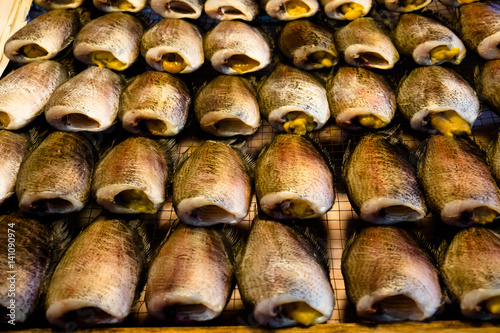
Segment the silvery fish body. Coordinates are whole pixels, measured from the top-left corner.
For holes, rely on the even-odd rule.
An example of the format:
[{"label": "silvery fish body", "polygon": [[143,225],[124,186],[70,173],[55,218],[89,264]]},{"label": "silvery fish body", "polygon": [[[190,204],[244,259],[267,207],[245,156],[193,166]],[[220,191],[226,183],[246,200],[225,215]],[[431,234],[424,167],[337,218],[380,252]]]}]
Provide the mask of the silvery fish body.
[{"label": "silvery fish body", "polygon": [[147,255],[149,244],[141,227],[119,219],[101,216],[84,229],[71,244],[58,264],[51,279],[46,298],[46,317],[49,323],[62,327],[72,327],[91,326],[105,324],[116,324],[122,322],[131,311],[134,302],[137,298],[143,276],[147,268]]},{"label": "silvery fish body", "polygon": [[113,12],[128,12],[135,13],[139,12],[145,8],[147,0],[93,0],[93,3],[96,8],[102,11],[110,13]]},{"label": "silvery fish body", "polygon": [[269,216],[279,219],[308,219],[318,217],[324,214],[332,207],[335,198],[334,179],[330,167],[321,154],[309,139],[293,134],[280,134],[275,136],[273,140],[267,148],[261,152],[257,161],[255,173],[255,189],[258,203],[263,212]]},{"label": "silvery fish body", "polygon": [[402,15],[394,32],[394,38],[395,44],[400,54],[413,57],[413,60],[419,65],[429,66],[430,65],[439,65],[448,62],[456,65],[460,64],[466,54],[466,48],[460,39],[449,29],[445,26],[431,19],[421,15],[411,13]]},{"label": "silvery fish body", "polygon": [[444,302],[444,298],[440,285],[438,271],[429,255],[419,245],[407,231],[390,226],[370,226],[363,229],[351,239],[344,249],[342,256],[342,273],[344,277],[348,299],[355,305],[357,315],[361,318],[370,321],[385,322],[409,320],[420,321],[430,318],[440,309]]},{"label": "silvery fish body", "polygon": [[500,113],[500,94],[498,93],[500,90],[500,60],[492,60],[485,63],[482,67],[480,71],[478,83],[476,86],[477,88],[478,94],[486,100],[496,113]]},{"label": "silvery fish body", "polygon": [[433,135],[427,141],[424,152],[418,166],[418,176],[423,187],[426,199],[430,209],[446,224],[462,227],[469,226],[473,224],[485,224],[492,223],[495,218],[500,215],[500,191],[486,163],[484,154],[477,146],[467,139],[447,137],[440,135]]},{"label": "silvery fish body", "polygon": [[343,176],[349,198],[352,205],[363,220],[376,224],[392,224],[400,222],[415,221],[423,219],[427,214],[427,207],[417,179],[416,166],[410,162],[408,148],[394,138],[389,137],[385,134],[372,133],[363,137],[356,146],[343,165]]},{"label": "silvery fish body", "polygon": [[362,17],[351,22],[336,32],[335,37],[335,42],[338,50],[343,53],[345,61],[352,66],[360,67],[384,69],[391,69],[399,59],[399,54],[389,36],[382,28],[380,24],[370,17]]},{"label": "silvery fish body", "polygon": [[323,7],[325,14],[330,18],[338,20],[348,20],[352,21],[360,17],[366,16],[370,11],[374,3],[374,0],[357,0],[353,1],[349,0],[320,0]]},{"label": "silvery fish body", "polygon": [[460,17],[459,25],[461,28],[461,36],[465,44],[473,50],[477,52],[481,57],[487,60],[500,59],[500,49],[498,46],[500,43],[500,4],[496,1],[487,1],[483,2],[476,2],[460,6]]},{"label": "silvery fish body", "polygon": [[203,40],[198,28],[194,25],[186,21],[179,19],[163,19],[144,33],[141,42],[141,53],[151,67],[158,71],[165,71],[171,73],[190,73],[197,70],[204,62]]},{"label": "silvery fish body", "polygon": [[202,130],[213,135],[223,137],[228,137],[236,135],[250,135],[257,131],[261,123],[260,113],[255,91],[249,82],[244,78],[237,76],[232,76],[220,75],[199,90],[195,98],[194,109],[197,120],[200,124]]},{"label": "silvery fish body", "polygon": [[271,50],[267,40],[259,30],[245,23],[238,21],[221,21],[211,30],[207,34],[204,39],[204,49],[206,59],[210,61],[214,69],[224,74],[234,75],[254,72],[264,68],[271,62]]},{"label": "silvery fish body", "polygon": [[150,135],[166,137],[174,136],[181,132],[186,124],[191,103],[190,91],[181,79],[167,73],[162,72],[146,71],[135,78],[124,90],[121,96],[121,104],[118,116],[125,130],[137,135]]},{"label": "silvery fish body", "polygon": [[300,231],[276,221],[255,218],[236,273],[241,298],[249,310],[253,311],[254,318],[261,325],[276,328],[301,324],[307,326],[323,323],[331,317],[335,301],[335,296],[330,282],[328,269],[325,260],[319,252],[316,245]]},{"label": "silvery fish body", "polygon": [[83,208],[89,197],[93,169],[94,157],[93,148],[89,140],[80,134],[67,132],[53,132],[42,141],[39,146],[26,157],[21,166],[16,185],[16,192],[20,209],[25,212],[38,214],[67,213],[79,211]]},{"label": "silvery fish body", "polygon": [[319,9],[319,4],[318,0],[295,0],[291,1],[279,0],[260,0],[260,5],[266,12],[270,17],[279,20],[286,21],[298,19],[307,17],[311,17],[317,13]]},{"label": "silvery fish body", "polygon": [[196,19],[200,17],[202,13],[203,7],[203,1],[199,0],[151,0],[150,3],[151,9],[159,15],[165,18],[185,18]]},{"label": "silvery fish body", "polygon": [[338,54],[333,39],[333,35],[331,31],[325,27],[314,23],[308,20],[295,20],[287,23],[279,34],[278,39],[278,46],[285,56],[291,60],[295,66],[301,69],[308,70],[332,67],[336,65],[338,61]]},{"label": "silvery fish body", "polygon": [[190,321],[204,321],[213,319],[221,314],[231,294],[234,283],[234,258],[229,241],[223,231],[205,227],[196,227],[180,224],[163,244],[153,261],[149,273],[145,299],[148,312],[153,316],[162,320],[172,319],[183,322]]},{"label": "silvery fish body", "polygon": [[388,125],[392,120],[396,112],[396,97],[394,92],[385,79],[381,76],[369,70],[363,68],[349,67],[344,66],[339,68],[336,73],[332,72],[327,82],[327,95],[332,115],[335,119],[337,125],[350,130],[358,130],[370,128],[382,128]]},{"label": "silvery fish body", "polygon": [[322,128],[326,123],[330,116],[330,111],[326,94],[326,89],[313,75],[290,66],[279,63],[271,74],[260,85],[258,90],[260,110],[263,116],[273,128],[282,131],[304,135],[308,132]]},{"label": "silvery fish body", "polygon": [[500,318],[500,235],[492,230],[480,227],[471,227],[457,233],[443,254],[440,263],[440,268],[445,282],[450,292],[459,301],[462,314],[467,318],[475,320],[496,320]]},{"label": "silvery fish body", "polygon": [[377,4],[384,6],[387,10],[395,12],[400,12],[405,13],[410,12],[417,11],[429,5],[433,0],[401,0],[403,1],[397,0],[377,0]]},{"label": "silvery fish body", "polygon": [[207,141],[198,148],[178,167],[174,176],[173,187],[173,205],[177,215],[183,223],[199,226],[207,226],[222,223],[235,224],[243,220],[248,213],[251,196],[251,181],[247,170],[247,166],[240,153],[230,146],[222,142]]},{"label": "silvery fish body", "polygon": [[0,206],[15,192],[15,186],[21,163],[28,151],[29,145],[28,139],[26,134],[5,130],[0,130],[0,149],[2,152],[2,159],[0,159],[0,173],[2,181],[0,183]]},{"label": "silvery fish body", "polygon": [[144,213],[151,214],[156,213],[160,206],[164,202],[166,185],[170,172],[167,159],[167,149],[161,143],[149,138],[141,137],[131,137],[112,148],[107,154],[102,157],[95,170],[92,186],[92,193],[98,204],[107,210],[116,213]]},{"label": "silvery fish body", "polygon": [[80,27],[80,19],[77,11],[71,10],[58,9],[50,11],[39,16],[28,23],[9,38],[5,44],[4,53],[9,59],[15,62],[22,63],[52,59],[72,42]]},{"label": "silvery fish body", "polygon": [[206,14],[211,18],[217,20],[233,20],[240,19],[246,21],[253,21],[256,16],[259,12],[259,7],[255,0],[207,0],[204,5],[204,9]]},{"label": "silvery fish body", "polygon": [[120,94],[125,84],[124,79],[109,69],[91,66],[70,79],[57,88],[51,96],[45,108],[45,118],[50,125],[61,131],[70,131],[74,132],[81,131],[99,132],[107,129],[113,125],[117,120]]},{"label": "silvery fish body", "polygon": [[35,5],[46,10],[67,9],[73,9],[78,7],[82,5],[85,1],[86,0],[34,0]]},{"label": "silvery fish body", "polygon": [[120,13],[112,13],[100,17],[91,21],[84,26],[77,35],[73,44],[73,53],[76,59],[88,65],[95,65],[121,71],[131,66],[138,57],[140,41],[144,31],[144,27],[140,20],[130,14]]},{"label": "silvery fish body", "polygon": [[402,113],[410,122],[411,127],[415,130],[433,133],[440,132],[447,136],[470,134],[472,126],[480,113],[480,105],[476,93],[466,80],[457,73],[451,69],[438,66],[417,67],[405,78],[400,82],[397,95],[397,102]]},{"label": "silvery fish body", "polygon": [[22,128],[27,125],[43,112],[43,108],[56,88],[68,79],[68,72],[66,68],[58,62],[46,60],[31,63],[11,72],[0,80],[0,128],[4,129],[13,130]]}]

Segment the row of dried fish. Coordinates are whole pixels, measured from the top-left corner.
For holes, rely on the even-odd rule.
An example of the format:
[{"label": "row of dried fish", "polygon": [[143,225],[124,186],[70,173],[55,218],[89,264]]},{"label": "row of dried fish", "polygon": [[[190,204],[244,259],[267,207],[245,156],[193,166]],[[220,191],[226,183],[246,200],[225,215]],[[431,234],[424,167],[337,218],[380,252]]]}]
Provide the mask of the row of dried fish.
[{"label": "row of dried fish", "polygon": [[448,137],[440,135],[434,135],[428,138],[417,165],[415,157],[401,141],[388,132],[363,136],[352,152],[347,152],[343,169],[343,177],[346,184],[348,196],[354,209],[364,221],[379,224],[389,224],[418,221],[424,218],[430,210],[446,224],[461,227],[465,227],[474,224],[491,224],[500,214],[500,190],[495,181],[499,181],[499,146],[498,141],[490,149],[488,153],[489,167],[487,163],[486,154],[469,139]]},{"label": "row of dried fish", "polygon": [[[494,320],[500,318],[500,235],[492,230],[480,227],[472,227],[458,232],[449,245],[445,241],[437,253],[428,247],[421,235],[389,226],[366,227],[353,236],[346,246],[342,256],[342,270],[346,285],[347,298],[355,305],[358,316],[364,320],[382,322],[409,320],[420,321],[433,318],[444,310],[445,290],[450,298],[458,302],[462,313],[466,318],[478,320]],[[442,276],[446,287],[441,284],[440,276]]]}]

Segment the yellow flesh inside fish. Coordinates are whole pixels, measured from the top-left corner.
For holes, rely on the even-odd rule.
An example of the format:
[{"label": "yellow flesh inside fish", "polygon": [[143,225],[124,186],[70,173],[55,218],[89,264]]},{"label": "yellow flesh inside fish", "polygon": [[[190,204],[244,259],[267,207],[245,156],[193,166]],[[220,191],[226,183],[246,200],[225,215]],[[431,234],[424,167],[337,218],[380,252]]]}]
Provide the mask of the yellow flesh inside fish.
[{"label": "yellow flesh inside fish", "polygon": [[285,2],[284,6],[284,10],[291,16],[297,16],[304,15],[310,12],[311,8],[305,3],[301,1],[297,1],[291,0],[293,1],[289,1]]},{"label": "yellow flesh inside fish", "polygon": [[360,17],[364,14],[363,10],[365,6],[359,5],[361,4],[350,2],[352,3],[346,3],[341,6],[340,9],[341,12],[347,20],[353,20]]},{"label": "yellow flesh inside fish", "polygon": [[323,315],[314,309],[304,302],[293,302],[281,305],[282,310],[286,316],[305,326],[310,326],[315,324],[316,317],[317,319]]},{"label": "yellow flesh inside fish", "polygon": [[115,8],[117,8],[121,10],[132,10],[136,7],[134,5],[126,0],[101,0],[102,3],[107,4]]},{"label": "yellow flesh inside fish", "polygon": [[310,207],[308,202],[304,200],[296,199],[294,200],[289,200],[283,201],[280,205],[279,209],[280,209],[283,215],[295,218],[305,218],[314,214],[315,214],[314,210]]},{"label": "yellow flesh inside fish", "polygon": [[324,67],[332,67],[334,63],[334,57],[330,53],[323,51],[317,51],[312,53],[308,56],[308,60],[313,63],[321,64]]},{"label": "yellow flesh inside fish", "polygon": [[287,120],[284,125],[284,128],[287,133],[294,133],[300,135],[304,135],[308,132],[314,131],[316,124],[311,116],[299,111],[295,112],[291,112],[287,114]]},{"label": "yellow flesh inside fish", "polygon": [[456,47],[452,47],[451,49],[444,45],[435,48],[430,51],[430,55],[431,59],[433,59],[437,61],[447,61],[454,62],[460,51],[460,48]]},{"label": "yellow flesh inside fish", "polygon": [[463,220],[468,221],[470,220],[478,224],[487,224],[492,223],[494,219],[498,216],[498,213],[490,208],[485,206],[475,208],[473,211],[468,211],[462,212],[461,217]]},{"label": "yellow flesh inside fish", "polygon": [[375,115],[371,114],[367,114],[369,115],[362,115],[357,117],[358,122],[363,126],[367,128],[371,128],[376,129],[381,128],[387,125],[387,122],[384,121]]},{"label": "yellow flesh inside fish", "polygon": [[0,111],[0,127],[7,127],[10,123],[10,118],[6,112],[4,112]]},{"label": "yellow flesh inside fish", "polygon": [[111,52],[107,51],[94,51],[96,52],[91,52],[89,55],[91,62],[98,66],[100,68],[106,68],[118,70],[122,70],[126,68],[126,64],[125,64],[116,58]]},{"label": "yellow flesh inside fish", "polygon": [[431,124],[433,128],[437,130],[444,135],[449,136],[458,135],[456,136],[465,135],[470,135],[471,131],[470,124],[461,117],[457,112],[453,110],[448,111],[432,113],[429,115]]},{"label": "yellow flesh inside fish", "polygon": [[490,312],[490,313],[499,315],[500,313],[500,296],[496,296],[487,300],[485,304],[486,309]]},{"label": "yellow flesh inside fish", "polygon": [[425,0],[401,0],[400,3],[402,8],[411,9],[415,9],[425,3]]},{"label": "yellow flesh inside fish", "polygon": [[30,58],[37,58],[45,56],[48,54],[47,50],[46,50],[42,47],[36,44],[30,44],[23,46],[20,51],[21,54],[24,54],[25,57]]},{"label": "yellow flesh inside fish", "polygon": [[162,58],[162,66],[164,70],[168,72],[173,74],[178,73],[185,69],[186,65],[186,64],[182,56],[181,56],[177,53],[166,53]]},{"label": "yellow flesh inside fish", "polygon": [[260,62],[257,61],[243,54],[238,54],[231,56],[227,61],[227,66],[231,68],[238,73],[241,74],[245,73],[260,65]]},{"label": "yellow flesh inside fish", "polygon": [[140,132],[145,134],[160,135],[161,135],[167,131],[167,125],[161,120],[149,118],[145,118],[141,119],[138,119],[135,127],[139,128]]},{"label": "yellow flesh inside fish", "polygon": [[153,203],[143,191],[135,189],[125,190],[121,192],[115,196],[114,200],[117,204],[122,206],[128,208],[132,209],[141,213],[151,214],[156,212],[155,208]]}]

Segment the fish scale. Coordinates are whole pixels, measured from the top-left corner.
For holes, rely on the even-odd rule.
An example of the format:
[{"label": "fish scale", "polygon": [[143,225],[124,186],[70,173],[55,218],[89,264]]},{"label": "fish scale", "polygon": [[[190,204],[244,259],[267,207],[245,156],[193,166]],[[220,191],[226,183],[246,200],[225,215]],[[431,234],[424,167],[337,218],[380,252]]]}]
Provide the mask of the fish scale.
[{"label": "fish scale", "polygon": [[0,147],[2,147],[3,157],[0,161],[0,172],[2,176],[2,181],[0,184],[0,205],[13,194],[14,194],[17,177],[21,163],[25,156],[28,150],[28,137],[24,134],[6,130],[0,130]]}]

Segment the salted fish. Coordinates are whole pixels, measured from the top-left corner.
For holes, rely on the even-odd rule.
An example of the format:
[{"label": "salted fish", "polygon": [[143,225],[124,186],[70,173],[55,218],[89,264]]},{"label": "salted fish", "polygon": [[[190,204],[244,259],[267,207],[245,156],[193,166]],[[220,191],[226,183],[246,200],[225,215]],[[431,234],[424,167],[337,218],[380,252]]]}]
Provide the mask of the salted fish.
[{"label": "salted fish", "polygon": [[258,92],[259,107],[262,114],[272,127],[278,130],[303,135],[314,130],[322,128],[326,123],[330,117],[330,110],[327,99],[325,87],[312,75],[297,68],[280,63],[279,62],[273,72],[259,85]]},{"label": "salted fish", "polygon": [[256,217],[253,222],[251,230],[238,267],[236,271],[236,277],[242,299],[247,308],[252,310],[255,320],[261,325],[274,328],[290,326],[300,324],[308,326],[325,322],[331,317],[336,299],[330,282],[328,269],[324,255],[310,235],[293,226],[289,226],[276,221]]},{"label": "salted fish", "polygon": [[[48,224],[26,216],[17,210],[6,215],[0,216],[0,249],[5,256],[3,268],[0,272],[0,323],[8,323],[12,325],[25,322],[31,313],[35,310],[43,292],[47,281],[50,277],[53,267],[59,258],[61,251],[68,242],[68,234],[64,222],[56,222]],[[9,245],[14,243],[15,247]]]},{"label": "salted fish", "polygon": [[278,39],[278,46],[285,56],[291,60],[295,66],[301,69],[308,70],[332,67],[336,65],[338,61],[338,54],[333,39],[333,35],[331,31],[325,27],[304,19],[305,20],[296,20],[288,22],[283,28],[279,34]]},{"label": "salted fish", "polygon": [[251,181],[248,171],[248,167],[242,155],[234,148],[225,143],[207,140],[198,148],[178,167],[174,176],[173,185],[173,206],[177,215],[184,223],[197,226],[207,226],[222,223],[235,224],[241,221],[246,217],[250,205],[251,193]]},{"label": "salted fish", "polygon": [[167,73],[150,71],[146,71],[135,78],[124,90],[121,96],[121,104],[118,116],[125,130],[137,135],[173,136],[181,132],[186,124],[191,103],[190,91],[182,80],[174,76]]},{"label": "salted fish", "polygon": [[209,31],[204,40],[204,49],[206,59],[210,61],[214,69],[224,74],[234,75],[239,74],[243,74],[257,71],[267,66],[271,61],[271,50],[267,40],[259,30],[245,23],[238,21],[222,21]]},{"label": "salted fish", "polygon": [[112,13],[100,17],[89,22],[81,29],[75,39],[73,47],[73,53],[76,59],[86,64],[122,71],[131,66],[138,57],[140,41],[144,31],[144,27],[140,20],[130,14],[122,13]]},{"label": "salted fish", "polygon": [[480,70],[479,78],[478,82],[477,87],[478,94],[486,100],[496,113],[500,113],[500,93],[499,95],[500,87],[500,60],[492,60],[485,63]]},{"label": "salted fish", "polygon": [[76,132],[81,131],[100,132],[105,130],[112,126],[117,120],[120,95],[125,83],[123,78],[109,69],[90,66],[85,70],[73,77],[58,87],[51,96],[45,108],[45,117],[48,123],[58,130]]},{"label": "salted fish", "polygon": [[327,81],[327,95],[332,116],[340,127],[351,130],[372,129],[382,128],[390,124],[396,113],[396,97],[394,92],[385,79],[381,76],[369,70],[362,68],[344,66],[339,68],[336,73],[332,72]]},{"label": "salted fish", "polygon": [[89,197],[94,159],[93,147],[90,141],[82,134],[67,132],[52,132],[25,159],[21,165],[16,185],[16,192],[20,209],[25,212],[39,214],[68,213],[82,210]]},{"label": "salted fish", "polygon": [[462,227],[469,226],[473,224],[485,224],[492,223],[495,218],[500,215],[500,191],[486,163],[484,154],[470,139],[460,138],[455,138],[439,135],[433,135],[427,141],[424,152],[418,166],[418,176],[424,190],[425,197],[430,209],[446,224]]},{"label": "salted fish", "polygon": [[270,17],[279,20],[286,21],[298,19],[307,17],[311,17],[317,13],[319,9],[319,2],[316,0],[260,0],[260,5],[266,12]]},{"label": "salted fish", "polygon": [[158,71],[165,71],[171,73],[190,73],[197,70],[204,62],[203,40],[198,28],[192,24],[180,19],[163,19],[144,33],[141,42],[141,53],[150,67]]},{"label": "salted fish", "polygon": [[0,80],[0,128],[11,130],[21,129],[33,121],[39,115],[43,112],[43,108],[48,101],[51,95],[58,86],[67,80],[69,75],[67,69],[61,64],[54,61],[46,60],[31,63],[23,66],[11,72]]},{"label": "salted fish", "polygon": [[390,226],[370,226],[363,229],[352,237],[344,249],[342,256],[342,270],[348,299],[355,305],[357,315],[364,320],[380,322],[402,321],[406,320],[421,321],[432,317],[441,307],[445,301],[441,288],[437,269],[431,257],[407,231]]},{"label": "salted fish", "polygon": [[460,19],[459,23],[461,30],[461,35],[462,39],[466,45],[475,51],[483,58],[487,60],[496,59],[500,59],[500,4],[495,1],[488,1],[484,2],[476,2],[460,6]]},{"label": "salted fish", "polygon": [[374,3],[374,0],[320,0],[323,7],[325,14],[330,18],[338,20],[354,20],[360,17],[366,16],[370,11]]},{"label": "salted fish", "polygon": [[6,130],[0,130],[0,149],[2,152],[2,159],[0,159],[0,172],[2,181],[0,183],[0,206],[15,192],[15,186],[21,163],[28,151],[29,145],[28,136],[24,133],[18,133]]},{"label": "salted fish", "polygon": [[93,3],[96,8],[102,11],[111,13],[112,12],[128,12],[135,13],[139,12],[145,8],[147,0],[93,0]]},{"label": "salted fish", "polygon": [[263,212],[269,216],[279,219],[308,219],[318,217],[324,214],[332,207],[335,198],[334,179],[331,169],[322,154],[309,139],[295,134],[280,134],[275,136],[269,146],[262,151],[257,160],[255,174],[255,189],[258,203]]},{"label": "salted fish", "polygon": [[421,15],[411,13],[401,15],[397,26],[394,32],[394,41],[399,53],[408,56],[412,56],[414,61],[419,65],[427,66],[432,65],[439,65],[448,62],[456,65],[460,64],[466,54],[466,48],[460,39],[449,29],[445,26],[431,19]]},{"label": "salted fish", "polygon": [[458,232],[443,253],[440,262],[440,268],[447,288],[460,304],[461,312],[466,318],[478,320],[495,320],[500,318],[500,236],[496,231],[481,227],[471,227]]},{"label": "salted fish", "polygon": [[141,290],[143,277],[146,273],[149,247],[149,242],[141,225],[133,221],[125,221],[115,218],[100,216],[86,228],[78,236],[71,244],[58,264],[50,282],[46,298],[46,318],[51,324],[66,328],[107,324],[116,324],[122,322],[131,311],[133,305]]},{"label": "salted fish", "polygon": [[221,314],[231,294],[234,284],[235,260],[230,240],[225,232],[217,229],[204,227],[197,227],[180,224],[164,242],[161,246],[151,265],[147,283],[145,300],[148,311],[152,316],[161,320],[190,321],[204,321],[214,319]]},{"label": "salted fish", "polygon": [[92,193],[98,204],[107,210],[116,213],[143,213],[152,214],[156,212],[164,201],[166,184],[171,172],[167,158],[167,154],[172,145],[170,141],[164,142],[142,137],[130,137],[115,146],[100,159],[95,171],[92,184]]},{"label": "salted fish", "polygon": [[487,153],[487,160],[489,167],[490,165],[490,170],[493,176],[497,182],[497,184],[500,184],[500,134],[499,136],[498,133],[496,138],[488,148]]},{"label": "salted fish", "polygon": [[480,0],[439,0],[442,4],[448,7],[458,7],[462,5],[478,1]]},{"label": "salted fish", "polygon": [[429,5],[433,0],[376,0],[379,5],[384,6],[387,10],[395,12],[402,12],[404,13],[417,11]]},{"label": "salted fish", "polygon": [[256,132],[261,123],[259,107],[256,97],[256,92],[247,80],[238,76],[232,76],[220,75],[199,90],[195,98],[194,109],[197,120],[200,124],[201,129],[210,134],[221,137],[228,137],[238,135],[250,135]]},{"label": "salted fish", "polygon": [[418,182],[416,166],[410,161],[409,148],[388,133],[372,133],[364,136],[348,156],[343,166],[343,176],[350,202],[360,217],[365,221],[377,224],[392,224],[400,222],[418,221],[424,218],[428,213],[425,201]]},{"label": "salted fish", "polygon": [[184,18],[197,19],[201,16],[203,8],[203,2],[200,0],[150,0],[150,5],[151,9],[159,15],[166,18]]},{"label": "salted fish", "polygon": [[6,57],[15,62],[22,63],[52,59],[72,42],[80,27],[80,19],[77,11],[71,10],[58,9],[50,11],[39,16],[28,23],[12,35],[5,44],[4,53]]},{"label": "salted fish", "polygon": [[405,78],[400,82],[397,94],[397,103],[402,113],[410,122],[411,127],[415,130],[433,133],[439,132],[447,136],[460,135],[470,135],[472,126],[480,114],[480,105],[476,93],[466,80],[452,69],[437,66],[417,67]]},{"label": "salted fish", "polygon": [[259,6],[255,0],[207,0],[204,5],[204,9],[206,14],[211,18],[217,20],[233,20],[240,19],[246,21],[253,21],[259,12]]},{"label": "salted fish", "polygon": [[46,10],[67,9],[73,9],[81,6],[85,1],[86,0],[34,0],[35,5],[36,5],[41,8]]},{"label": "salted fish", "polygon": [[338,50],[343,53],[345,61],[352,66],[383,69],[391,69],[399,59],[399,54],[394,45],[390,37],[374,19],[370,17],[361,17],[351,22],[336,32],[335,37],[335,42]]}]

